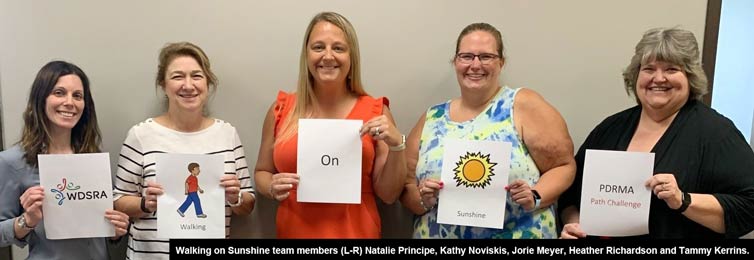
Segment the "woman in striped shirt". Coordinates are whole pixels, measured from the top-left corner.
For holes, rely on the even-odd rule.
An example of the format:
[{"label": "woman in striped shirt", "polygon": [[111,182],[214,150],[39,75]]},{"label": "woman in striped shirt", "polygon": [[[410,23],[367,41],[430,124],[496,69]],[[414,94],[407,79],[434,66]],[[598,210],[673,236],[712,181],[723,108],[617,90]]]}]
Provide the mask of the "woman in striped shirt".
[{"label": "woman in striped shirt", "polygon": [[242,144],[235,128],[227,122],[206,116],[206,107],[211,85],[216,91],[217,78],[211,70],[209,61],[205,53],[196,45],[185,42],[168,44],[160,52],[156,85],[166,94],[168,106],[165,113],[156,117],[147,119],[131,128],[125,140],[120,154],[114,191],[116,208],[132,217],[127,253],[127,259],[169,259],[169,245],[167,239],[157,237],[157,221],[156,217],[157,197],[163,193],[163,188],[156,180],[158,173],[155,166],[155,155],[163,153],[204,154],[222,154],[225,159],[225,173],[222,177],[220,185],[224,187],[227,204],[225,208],[226,238],[229,232],[231,214],[248,215],[253,210],[255,199]]}]

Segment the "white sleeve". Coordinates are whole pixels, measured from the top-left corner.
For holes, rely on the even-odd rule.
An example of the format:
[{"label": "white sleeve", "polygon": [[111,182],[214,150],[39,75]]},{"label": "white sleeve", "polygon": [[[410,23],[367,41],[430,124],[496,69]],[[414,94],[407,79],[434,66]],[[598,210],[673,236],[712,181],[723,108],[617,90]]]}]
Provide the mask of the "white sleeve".
[{"label": "white sleeve", "polygon": [[132,127],[129,131],[127,136],[123,144],[119,157],[116,173],[116,177],[114,187],[114,201],[125,195],[140,196],[142,191],[144,164],[144,158],[141,143],[136,133],[135,127]]},{"label": "white sleeve", "polygon": [[246,159],[244,149],[239,136],[237,132],[234,130],[233,153],[234,155],[236,168],[235,171],[240,183],[241,190],[251,193],[253,197],[255,193],[253,187],[248,165]]}]

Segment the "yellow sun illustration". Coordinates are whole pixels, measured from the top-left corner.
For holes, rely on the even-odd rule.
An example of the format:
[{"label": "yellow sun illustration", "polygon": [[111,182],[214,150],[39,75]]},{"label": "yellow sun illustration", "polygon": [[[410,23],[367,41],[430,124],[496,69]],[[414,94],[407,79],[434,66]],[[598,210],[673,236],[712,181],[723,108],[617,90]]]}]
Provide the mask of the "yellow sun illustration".
[{"label": "yellow sun illustration", "polygon": [[466,155],[460,156],[459,160],[456,164],[454,180],[456,180],[458,186],[463,185],[467,187],[478,187],[483,188],[491,183],[491,176],[494,176],[494,167],[497,163],[490,162],[489,158],[490,154],[484,155],[480,152],[474,153],[466,152]]}]

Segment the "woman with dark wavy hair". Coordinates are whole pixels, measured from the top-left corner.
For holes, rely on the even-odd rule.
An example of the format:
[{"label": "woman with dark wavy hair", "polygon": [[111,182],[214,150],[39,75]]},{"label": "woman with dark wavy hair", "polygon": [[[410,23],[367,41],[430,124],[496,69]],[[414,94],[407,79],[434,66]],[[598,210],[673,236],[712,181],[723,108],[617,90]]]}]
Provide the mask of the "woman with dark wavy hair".
[{"label": "woman with dark wavy hair", "polygon": [[[45,198],[43,189],[39,184],[39,173],[37,157],[40,154],[100,153],[101,136],[97,123],[94,102],[90,91],[89,80],[82,70],[74,64],[62,61],[52,61],[40,69],[31,89],[27,106],[23,116],[25,123],[21,140],[14,146],[0,154],[0,246],[16,245],[22,247],[29,245],[29,259],[109,259],[104,238],[88,238],[53,240],[47,240],[42,222],[43,218],[42,205]],[[104,215],[115,227],[115,239],[125,234],[128,226],[128,216],[120,211],[108,210]]]}]

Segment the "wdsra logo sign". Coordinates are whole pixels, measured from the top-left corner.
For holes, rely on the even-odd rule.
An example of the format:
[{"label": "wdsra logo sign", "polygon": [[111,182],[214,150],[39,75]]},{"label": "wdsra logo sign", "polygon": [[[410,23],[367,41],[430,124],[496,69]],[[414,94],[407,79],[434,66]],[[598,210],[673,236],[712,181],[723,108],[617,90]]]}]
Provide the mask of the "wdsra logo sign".
[{"label": "wdsra logo sign", "polygon": [[104,191],[90,190],[82,190],[80,186],[76,185],[72,182],[68,182],[66,178],[62,178],[62,183],[57,184],[56,187],[50,190],[55,194],[55,199],[58,200],[58,205],[62,205],[66,199],[71,201],[82,200],[103,199],[108,198],[108,194]]}]

